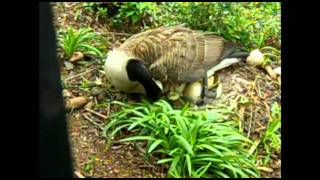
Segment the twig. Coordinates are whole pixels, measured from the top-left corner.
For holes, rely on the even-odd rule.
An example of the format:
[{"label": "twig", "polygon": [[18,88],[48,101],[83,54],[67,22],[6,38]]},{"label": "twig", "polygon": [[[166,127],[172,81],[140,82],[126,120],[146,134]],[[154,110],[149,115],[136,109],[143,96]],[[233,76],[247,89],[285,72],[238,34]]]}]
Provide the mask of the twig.
[{"label": "twig", "polygon": [[269,121],[270,121],[271,117],[270,110],[268,104],[265,102],[263,102],[267,110],[267,113]]},{"label": "twig", "polygon": [[107,115],[105,116],[109,117],[110,109],[110,103],[108,103],[107,110]]},{"label": "twig", "polygon": [[[257,75],[252,85],[252,88],[250,93],[251,95],[253,91],[256,90],[257,92],[256,87],[256,83],[259,76],[260,75]],[[257,93],[259,96],[258,92]]]},{"label": "twig", "polygon": [[249,138],[251,130],[252,118],[253,115],[252,106],[250,106],[251,111],[250,118],[248,131],[247,138]]},{"label": "twig", "polygon": [[83,176],[80,172],[76,171],[73,173],[79,178],[85,178],[85,176]]},{"label": "twig", "polygon": [[261,127],[260,127],[256,129],[255,128],[255,132],[259,132],[259,131],[267,128],[263,126]]},{"label": "twig", "polygon": [[154,168],[154,166],[152,165],[148,165],[142,164],[144,165],[139,165],[140,168]]},{"label": "twig", "polygon": [[258,170],[261,170],[267,172],[273,172],[273,169],[266,167],[257,167]]},{"label": "twig", "polygon": [[260,139],[259,139],[255,141],[248,152],[249,155],[252,155],[257,148],[260,142]]},{"label": "twig", "polygon": [[96,70],[100,68],[96,67],[91,69],[90,69],[75,75],[68,77],[64,79],[65,82],[74,78],[78,77],[82,75],[90,72]]},{"label": "twig", "polygon": [[99,124],[87,116],[85,115],[83,115],[83,117],[96,126],[101,130],[103,131],[102,125],[100,124]]},{"label": "twig", "polygon": [[85,108],[85,110],[100,117],[104,119],[108,119],[106,118],[108,117],[102,114],[92,110],[88,108]]},{"label": "twig", "polygon": [[97,106],[98,102],[97,99],[98,98],[94,97],[94,102]]}]

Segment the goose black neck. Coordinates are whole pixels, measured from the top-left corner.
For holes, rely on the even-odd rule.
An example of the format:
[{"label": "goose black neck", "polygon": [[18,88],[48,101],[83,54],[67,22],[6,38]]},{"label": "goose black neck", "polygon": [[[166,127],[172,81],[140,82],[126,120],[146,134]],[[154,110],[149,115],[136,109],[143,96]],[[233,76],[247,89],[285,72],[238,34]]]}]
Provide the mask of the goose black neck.
[{"label": "goose black neck", "polygon": [[159,99],[161,95],[161,90],[158,86],[153,80],[149,70],[148,69],[143,63],[142,61],[134,59],[130,59],[132,60],[129,60],[127,65],[126,68],[129,79],[129,80],[133,81],[137,81],[141,83],[143,86],[146,92],[148,98],[154,101]]}]

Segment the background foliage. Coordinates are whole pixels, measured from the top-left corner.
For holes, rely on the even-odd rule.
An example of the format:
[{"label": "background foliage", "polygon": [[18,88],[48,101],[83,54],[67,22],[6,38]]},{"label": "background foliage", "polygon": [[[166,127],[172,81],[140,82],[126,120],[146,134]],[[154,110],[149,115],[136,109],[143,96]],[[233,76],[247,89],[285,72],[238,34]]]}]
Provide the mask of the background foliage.
[{"label": "background foliage", "polygon": [[114,2],[110,3],[84,3],[87,10],[95,11],[100,18],[106,21],[110,21],[109,24],[114,27],[133,26],[139,26],[143,30],[164,25],[174,25],[184,23],[189,27],[200,30],[216,32],[220,35],[224,36],[226,39],[239,42],[249,49],[256,48],[260,48],[264,46],[274,46],[280,49],[281,43],[281,4],[277,2],[213,2],[138,2]]}]

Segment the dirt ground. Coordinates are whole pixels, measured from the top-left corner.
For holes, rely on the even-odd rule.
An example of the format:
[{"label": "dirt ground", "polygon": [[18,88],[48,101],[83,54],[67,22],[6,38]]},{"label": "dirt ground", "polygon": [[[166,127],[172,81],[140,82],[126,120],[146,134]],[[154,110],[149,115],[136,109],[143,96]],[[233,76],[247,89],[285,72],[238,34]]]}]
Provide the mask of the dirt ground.
[{"label": "dirt ground", "polygon": [[[100,126],[105,121],[103,116],[107,116],[116,110],[107,103],[108,95],[105,89],[109,88],[115,99],[119,100],[128,98],[128,96],[115,90],[107,84],[95,85],[97,84],[89,84],[89,88],[80,86],[83,77],[93,83],[97,78],[104,80],[105,76],[102,71],[103,69],[101,61],[88,57],[80,64],[75,64],[73,69],[67,70],[64,64],[65,60],[61,59],[61,75],[70,78],[65,88],[64,93],[65,99],[80,96],[86,96],[90,99],[86,106],[68,112],[68,125],[70,140],[72,147],[74,166],[76,176],[81,177],[138,177],[164,177],[165,173],[162,167],[156,165],[152,160],[147,163],[146,158],[141,150],[131,143],[121,144],[113,144],[108,150]],[[222,103],[229,107],[234,105],[234,110],[239,113],[244,133],[254,140],[258,138],[265,131],[269,116],[268,112],[274,102],[280,103],[281,99],[281,86],[279,80],[272,79],[263,69],[249,66],[244,63],[240,63],[219,71],[216,75],[219,77],[222,87],[222,93],[220,97],[212,102],[212,105]],[[93,14],[85,11],[80,3],[52,3],[54,14],[54,23],[56,30],[63,29],[70,26],[75,28],[86,27],[90,27],[107,38],[108,44],[107,51],[120,44],[132,34],[139,32],[136,30],[116,30],[109,27],[108,25],[97,20]],[[262,177],[281,177],[281,156],[280,152],[274,152],[268,165],[266,166],[261,164],[261,173]],[[263,148],[258,146],[258,156],[264,154]],[[234,104],[234,100],[240,100],[236,98],[241,98],[242,103]],[[60,58],[62,53],[61,48],[58,52]],[[80,16],[76,15],[77,10],[82,14]],[[75,76],[83,72],[83,76]],[[112,34],[114,33],[128,33],[126,34]],[[210,91],[214,93],[216,89]]]}]

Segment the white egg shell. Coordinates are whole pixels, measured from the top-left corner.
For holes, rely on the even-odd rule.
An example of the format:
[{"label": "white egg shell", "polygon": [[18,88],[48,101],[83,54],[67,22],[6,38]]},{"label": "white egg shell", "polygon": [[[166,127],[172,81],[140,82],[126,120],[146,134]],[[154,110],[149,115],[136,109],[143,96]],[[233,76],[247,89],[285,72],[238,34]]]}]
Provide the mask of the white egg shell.
[{"label": "white egg shell", "polygon": [[188,84],[186,88],[185,89],[184,95],[194,100],[198,99],[199,98],[200,98],[202,92],[202,88],[203,88],[201,83],[199,82],[195,82]]},{"label": "white egg shell", "polygon": [[263,55],[259,49],[254,49],[256,50],[253,50],[247,58],[246,62],[250,65],[255,66],[262,64],[263,60]]}]

